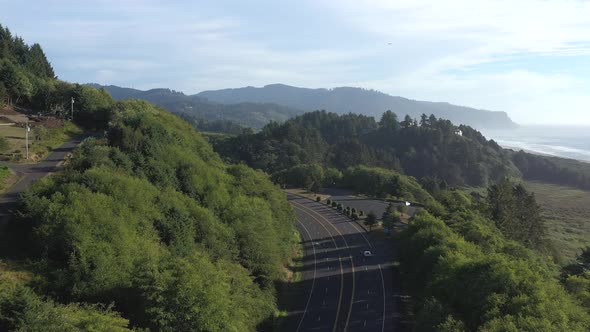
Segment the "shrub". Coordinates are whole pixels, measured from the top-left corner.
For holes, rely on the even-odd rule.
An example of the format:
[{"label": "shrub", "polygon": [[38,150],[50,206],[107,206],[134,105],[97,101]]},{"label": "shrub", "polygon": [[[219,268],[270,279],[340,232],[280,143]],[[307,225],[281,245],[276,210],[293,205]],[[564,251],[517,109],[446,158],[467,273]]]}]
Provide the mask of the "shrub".
[{"label": "shrub", "polygon": [[10,145],[7,139],[3,137],[0,137],[0,153],[7,152],[9,150],[10,146]]}]

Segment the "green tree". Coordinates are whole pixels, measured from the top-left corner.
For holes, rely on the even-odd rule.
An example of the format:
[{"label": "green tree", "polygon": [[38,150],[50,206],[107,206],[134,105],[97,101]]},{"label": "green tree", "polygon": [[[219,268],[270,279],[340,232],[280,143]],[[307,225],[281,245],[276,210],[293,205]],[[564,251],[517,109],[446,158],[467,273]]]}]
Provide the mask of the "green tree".
[{"label": "green tree", "polygon": [[373,226],[377,224],[377,218],[374,212],[373,213],[372,211],[367,214],[367,217],[365,221],[365,225],[369,226],[370,231],[371,231]]},{"label": "green tree", "polygon": [[4,137],[0,137],[0,153],[6,152],[10,149],[10,145],[8,140]]},{"label": "green tree", "polygon": [[402,203],[398,205],[397,206],[396,210],[401,214],[405,214],[406,213],[408,209],[405,203]]},{"label": "green tree", "polygon": [[98,331],[112,331],[116,332],[123,331],[130,331],[128,320],[120,317],[119,313],[112,311],[111,307],[99,305],[82,305],[74,303],[66,305],[62,305],[48,299],[44,299],[33,292],[30,288],[4,280],[0,284],[0,330],[7,331],[59,332],[63,331],[70,332],[85,330]]},{"label": "green tree", "polygon": [[0,81],[2,81],[8,94],[8,104],[14,103],[19,104],[22,97],[31,97],[33,87],[26,75],[16,66],[8,61],[4,60],[0,62]]},{"label": "green tree", "polygon": [[384,113],[383,114],[379,123],[380,127],[385,129],[395,131],[399,129],[400,125],[398,121],[397,115],[390,110],[389,110]]},{"label": "green tree", "polygon": [[35,43],[30,47],[26,61],[26,67],[30,72],[36,76],[44,78],[48,78],[53,79],[55,76],[53,69],[47,59],[44,52],[39,44]]},{"label": "green tree", "polygon": [[543,248],[546,231],[543,218],[541,214],[540,208],[536,202],[534,194],[528,193],[522,185],[514,185],[509,179],[504,179],[498,183],[489,187],[488,192],[488,199],[489,213],[492,220],[494,220],[498,228],[508,237],[519,241],[530,247],[539,248]]},{"label": "green tree", "polygon": [[49,134],[49,130],[43,126],[41,125],[40,125],[33,128],[33,136],[35,141],[42,141],[48,138]]},{"label": "green tree", "polygon": [[401,217],[400,213],[396,210],[396,208],[393,203],[390,203],[387,208],[382,217],[383,227],[392,230],[396,223],[401,223]]},{"label": "green tree", "polygon": [[427,115],[423,113],[420,118],[420,126],[423,127],[428,127],[430,125],[428,116]]}]

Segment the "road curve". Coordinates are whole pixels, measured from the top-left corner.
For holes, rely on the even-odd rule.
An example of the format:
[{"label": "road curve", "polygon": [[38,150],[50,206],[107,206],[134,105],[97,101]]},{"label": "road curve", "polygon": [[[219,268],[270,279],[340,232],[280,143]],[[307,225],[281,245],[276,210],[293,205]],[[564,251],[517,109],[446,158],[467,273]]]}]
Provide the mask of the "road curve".
[{"label": "road curve", "polygon": [[35,164],[19,164],[0,162],[0,165],[8,166],[11,170],[19,176],[19,180],[5,193],[0,195],[0,226],[7,221],[18,201],[19,195],[23,192],[33,183],[39,179],[49,174],[59,171],[61,168],[60,164],[64,161],[68,154],[72,152],[80,143],[84,137],[77,137],[69,140],[49,154],[47,158]]},{"label": "road curve", "polygon": [[[304,308],[299,311],[298,324],[292,327],[292,331],[393,331],[394,308],[392,278],[393,247],[390,242],[376,239],[365,232],[359,225],[327,206],[295,195],[288,194],[288,198],[296,213],[297,225],[303,240],[306,259],[302,279],[310,283],[307,301]],[[374,257],[364,257],[362,252],[369,249],[374,253]]]}]

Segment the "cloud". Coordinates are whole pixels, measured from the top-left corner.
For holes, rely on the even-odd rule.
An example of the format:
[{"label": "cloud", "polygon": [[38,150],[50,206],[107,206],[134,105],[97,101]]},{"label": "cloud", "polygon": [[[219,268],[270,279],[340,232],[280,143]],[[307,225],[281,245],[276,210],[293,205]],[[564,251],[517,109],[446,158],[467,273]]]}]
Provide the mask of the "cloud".
[{"label": "cloud", "polygon": [[[472,1],[380,0],[352,1],[306,0],[293,4],[264,1],[253,3],[226,1],[208,2],[145,0],[98,0],[91,3],[71,0],[57,0],[38,3],[33,7],[23,2],[1,0],[0,20],[30,42],[40,42],[62,78],[73,81],[106,83],[143,88],[166,87],[191,93],[207,89],[283,83],[307,87],[360,86],[417,99],[454,102],[458,104],[508,112],[519,122],[550,121],[556,109],[590,125],[590,116],[584,114],[589,102],[586,88],[590,82],[575,66],[571,71],[550,70],[538,59],[553,59],[563,67],[568,67],[568,59],[590,55],[590,2],[569,0]],[[493,68],[489,64],[505,64]]]},{"label": "cloud", "polygon": [[[422,0],[402,1],[368,0],[361,3],[350,0],[336,2],[322,1],[321,5],[335,12],[342,24],[365,32],[373,38],[392,43],[393,60],[401,64],[390,69],[387,77],[359,82],[363,86],[418,99],[447,101],[469,106],[509,112],[520,123],[533,123],[558,121],[590,124],[590,116],[586,111],[590,103],[590,99],[584,87],[590,83],[588,79],[571,73],[549,72],[542,59],[553,59],[567,67],[568,57],[589,55],[590,38],[590,3],[586,1],[561,0],[481,1],[428,1]],[[526,69],[516,66],[499,69],[491,73],[482,70],[482,66],[492,63],[508,63],[515,58],[529,64]],[[559,119],[556,114],[565,114]]]}]

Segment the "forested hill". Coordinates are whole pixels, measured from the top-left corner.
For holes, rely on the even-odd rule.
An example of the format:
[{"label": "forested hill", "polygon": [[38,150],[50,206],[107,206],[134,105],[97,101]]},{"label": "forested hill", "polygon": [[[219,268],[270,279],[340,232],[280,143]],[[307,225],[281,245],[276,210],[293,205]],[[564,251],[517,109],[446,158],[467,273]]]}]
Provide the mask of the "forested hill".
[{"label": "forested hill", "polygon": [[13,35],[9,29],[0,25],[0,104],[29,104],[35,102],[42,103],[46,97],[43,93],[46,91],[47,84],[55,79],[55,74],[40,45],[36,44],[29,45],[20,37]]},{"label": "forested hill", "polygon": [[434,102],[418,101],[390,95],[376,91],[349,87],[343,87],[331,89],[315,89],[301,88],[280,84],[272,84],[261,88],[249,87],[233,89],[227,89],[201,92],[197,95],[210,101],[230,104],[244,102],[274,103],[308,111],[319,110],[324,110],[341,114],[351,112],[378,117],[387,110],[391,110],[400,115],[408,114],[413,117],[418,118],[422,113],[430,114],[450,120],[455,123],[469,125],[476,128],[509,128],[517,125],[503,112],[495,112],[454,105],[442,102]]},{"label": "forested hill", "polygon": [[142,100],[116,101],[104,90],[57,80],[39,45],[29,46],[5,29],[0,27],[0,105],[31,109],[56,118],[67,118],[71,98],[75,98],[75,121],[81,128],[98,134],[83,141],[66,163],[65,171],[39,180],[23,194],[18,213],[6,223],[2,219],[0,237],[3,245],[0,254],[0,331],[256,331],[273,318],[276,312],[275,282],[285,276],[285,268],[297,244],[293,212],[283,193],[265,174],[242,165],[227,165],[199,133],[179,117]]},{"label": "forested hill", "polygon": [[96,84],[87,84],[98,89],[103,88],[112,95],[115,100],[136,99],[140,99],[148,101],[175,113],[184,114],[197,120],[220,123],[229,121],[237,125],[258,129],[272,121],[279,122],[283,122],[292,117],[303,113],[303,111],[293,108],[265,102],[242,102],[228,105],[220,103],[210,102],[196,95],[189,96],[181,92],[177,92],[169,89],[155,89],[144,91],[135,89],[118,87],[113,85],[103,86]]},{"label": "forested hill", "polygon": [[295,166],[316,164],[324,168],[335,168],[340,170],[361,165],[390,169],[414,176],[430,184],[444,180],[447,184],[459,186],[484,186],[506,177],[519,177],[586,188],[590,188],[590,165],[574,161],[532,155],[525,152],[516,153],[502,148],[492,140],[488,140],[479,132],[468,126],[455,126],[448,120],[422,115],[418,122],[407,115],[401,122],[394,112],[385,112],[379,121],[365,115],[351,114],[340,115],[317,110],[292,119],[283,124],[269,124],[256,134],[248,134],[215,142],[215,149],[232,161],[243,161],[253,167],[275,174],[287,171]]},{"label": "forested hill", "polygon": [[[46,178],[38,183],[24,195],[23,219],[18,221],[29,241],[21,243],[30,260],[42,267],[35,277],[42,286],[39,290],[65,303],[44,302],[21,283],[0,280],[0,330],[43,330],[47,327],[65,326],[75,330],[91,326],[98,331],[119,331],[130,319],[131,326],[159,331],[187,331],[196,329],[206,331],[253,331],[275,312],[274,281],[283,276],[283,268],[292,253],[295,242],[292,211],[283,194],[266,176],[243,165],[232,166],[225,164],[202,137],[183,120],[146,102],[136,100],[110,103],[106,127],[107,137],[87,139],[71,158],[64,173]],[[23,304],[9,313],[4,310],[18,301]],[[59,312],[55,316],[47,314],[48,310]]]}]

